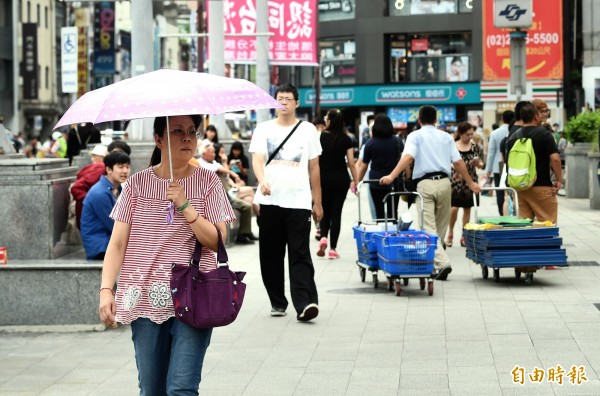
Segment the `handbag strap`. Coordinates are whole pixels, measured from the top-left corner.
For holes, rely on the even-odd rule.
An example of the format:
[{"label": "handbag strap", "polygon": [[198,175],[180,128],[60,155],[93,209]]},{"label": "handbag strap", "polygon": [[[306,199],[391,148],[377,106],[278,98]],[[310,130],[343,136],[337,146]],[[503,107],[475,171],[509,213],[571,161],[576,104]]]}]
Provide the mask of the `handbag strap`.
[{"label": "handbag strap", "polygon": [[301,124],[302,120],[300,120],[282,142],[269,157],[267,163],[264,165],[266,166],[269,164],[287,141],[296,130],[300,124]]},{"label": "handbag strap", "polygon": [[[218,244],[217,259],[217,263],[227,265],[228,263],[228,256],[222,240],[222,236],[220,230],[215,225],[218,235]],[[196,239],[195,248],[192,257],[192,264],[199,265],[201,257],[202,244]]]}]

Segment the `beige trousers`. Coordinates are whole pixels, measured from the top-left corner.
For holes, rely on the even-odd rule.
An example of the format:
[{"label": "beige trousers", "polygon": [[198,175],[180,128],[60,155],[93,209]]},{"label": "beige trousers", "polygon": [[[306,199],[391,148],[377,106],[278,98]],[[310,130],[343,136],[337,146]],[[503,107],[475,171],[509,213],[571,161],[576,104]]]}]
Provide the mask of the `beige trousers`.
[{"label": "beige trousers", "polygon": [[424,208],[422,228],[427,232],[438,236],[437,247],[435,252],[434,267],[438,270],[443,267],[450,265],[449,259],[443,247],[443,239],[446,233],[449,223],[451,203],[451,183],[449,178],[438,180],[423,180],[417,184],[417,192],[421,194],[423,198],[423,206]]}]

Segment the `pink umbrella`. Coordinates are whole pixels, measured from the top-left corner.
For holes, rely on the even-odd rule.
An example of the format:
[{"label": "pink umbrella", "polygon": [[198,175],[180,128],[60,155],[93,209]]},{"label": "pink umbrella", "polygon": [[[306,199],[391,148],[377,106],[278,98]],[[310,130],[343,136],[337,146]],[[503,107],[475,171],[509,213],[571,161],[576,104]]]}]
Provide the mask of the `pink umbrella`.
[{"label": "pink umbrella", "polygon": [[[55,126],[55,129],[62,126],[86,122],[97,123],[120,120],[126,120],[167,116],[167,130],[169,130],[169,116],[196,114],[217,114],[244,110],[278,108],[282,107],[273,97],[256,85],[246,80],[218,76],[204,73],[162,69],[134,77],[88,92],[81,97],[68,109]],[[170,152],[170,134],[166,133],[169,155],[169,166],[171,178],[173,174]],[[172,223],[174,207],[171,202],[168,209],[167,222]]]}]

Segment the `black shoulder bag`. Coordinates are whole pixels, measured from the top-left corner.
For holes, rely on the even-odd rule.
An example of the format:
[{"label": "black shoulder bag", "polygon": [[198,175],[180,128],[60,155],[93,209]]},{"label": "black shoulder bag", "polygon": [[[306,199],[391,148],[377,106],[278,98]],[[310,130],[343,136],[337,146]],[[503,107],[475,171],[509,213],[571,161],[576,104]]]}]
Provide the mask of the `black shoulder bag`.
[{"label": "black shoulder bag", "polygon": [[302,120],[300,120],[282,142],[269,157],[268,160],[265,165],[266,166],[271,162],[283,146],[291,136],[296,130],[300,124],[301,124]]}]

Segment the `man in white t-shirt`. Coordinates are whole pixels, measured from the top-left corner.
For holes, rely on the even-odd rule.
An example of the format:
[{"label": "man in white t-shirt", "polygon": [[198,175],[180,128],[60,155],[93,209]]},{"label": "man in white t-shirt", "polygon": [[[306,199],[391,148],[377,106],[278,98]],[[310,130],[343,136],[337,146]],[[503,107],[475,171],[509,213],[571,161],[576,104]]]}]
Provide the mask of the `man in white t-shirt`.
[{"label": "man in white t-shirt", "polygon": [[[268,293],[272,308],[271,316],[284,316],[289,301],[285,298],[284,264],[286,245],[289,253],[289,272],[291,297],[299,321],[309,321],[318,315],[318,297],[309,245],[311,222],[311,213],[316,222],[321,221],[322,215],[319,158],[321,147],[318,133],[314,125],[308,122],[300,122],[296,117],[296,110],[299,105],[297,89],[293,85],[286,84],[278,87],[274,96],[282,106],[277,112],[277,118],[257,125],[248,151],[253,152],[252,165],[259,186],[253,203],[260,205],[259,223],[260,227],[259,244],[262,279]],[[277,152],[277,149],[295,127],[294,131]]]},{"label": "man in white t-shirt", "polygon": [[419,111],[419,122],[422,128],[408,135],[401,159],[390,174],[379,179],[381,184],[389,184],[414,162],[413,180],[417,187],[417,191],[423,198],[424,213],[422,226],[425,231],[438,236],[437,248],[435,252],[434,266],[435,270],[435,280],[445,280],[452,271],[449,259],[442,245],[442,240],[446,233],[449,223],[451,204],[451,184],[450,177],[452,164],[460,174],[473,192],[479,193],[481,188],[471,177],[452,137],[446,132],[439,130],[434,127],[437,117],[437,109],[432,106],[422,106]]}]

